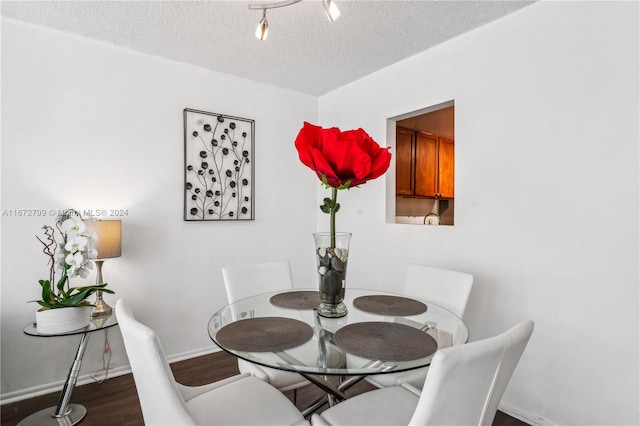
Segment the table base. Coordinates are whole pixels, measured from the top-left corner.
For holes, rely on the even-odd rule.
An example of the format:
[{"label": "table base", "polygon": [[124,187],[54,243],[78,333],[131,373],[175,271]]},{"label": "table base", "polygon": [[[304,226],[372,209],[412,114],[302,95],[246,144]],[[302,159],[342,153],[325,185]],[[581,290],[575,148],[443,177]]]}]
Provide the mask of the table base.
[{"label": "table base", "polygon": [[75,425],[81,421],[85,416],[88,410],[82,405],[73,403],[68,405],[68,413],[61,417],[53,417],[57,407],[53,406],[39,411],[30,415],[19,422],[17,426],[70,426]]}]

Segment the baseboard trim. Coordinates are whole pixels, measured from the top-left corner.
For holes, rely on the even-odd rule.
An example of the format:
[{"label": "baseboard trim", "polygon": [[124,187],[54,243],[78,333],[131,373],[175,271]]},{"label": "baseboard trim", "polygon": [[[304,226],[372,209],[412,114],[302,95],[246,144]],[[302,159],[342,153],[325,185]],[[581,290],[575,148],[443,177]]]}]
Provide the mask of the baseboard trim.
[{"label": "baseboard trim", "polygon": [[[4,393],[0,396],[0,405],[12,403],[44,395],[61,391],[67,378],[63,380],[57,381],[15,391]],[[218,347],[207,347],[172,355],[166,357],[169,363],[179,362],[184,360],[206,355],[220,351]],[[112,378],[132,373],[129,365],[115,367],[109,370],[108,377]],[[96,383],[91,373],[86,373],[79,376],[77,382],[76,387],[92,383]]]},{"label": "baseboard trim", "polygon": [[556,424],[543,417],[522,410],[504,403],[500,403],[498,409],[504,413],[508,415],[526,423],[532,426],[557,426]]}]

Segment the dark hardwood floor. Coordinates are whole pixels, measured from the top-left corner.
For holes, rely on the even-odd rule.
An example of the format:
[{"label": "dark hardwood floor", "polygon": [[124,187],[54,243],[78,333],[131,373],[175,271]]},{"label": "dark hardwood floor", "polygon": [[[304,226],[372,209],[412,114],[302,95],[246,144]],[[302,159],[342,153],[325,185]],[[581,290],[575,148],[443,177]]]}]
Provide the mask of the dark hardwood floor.
[{"label": "dark hardwood floor", "polygon": [[[84,426],[140,426],[144,424],[133,378],[130,374],[109,379],[100,384],[94,383],[77,387],[73,395],[72,402],[84,405],[87,409],[87,414],[80,424]],[[205,384],[238,374],[236,358],[223,352],[211,354],[175,363],[171,367],[178,382],[192,386]],[[14,426],[22,419],[37,411],[57,404],[59,393],[53,393],[18,402],[2,405],[0,424],[4,426]],[[319,389],[312,385],[298,390],[297,403],[298,407],[305,407],[322,394]],[[493,426],[525,426],[527,424],[498,411]],[[363,380],[346,393],[352,396],[375,388]],[[291,399],[293,395],[290,391],[287,395]]]}]

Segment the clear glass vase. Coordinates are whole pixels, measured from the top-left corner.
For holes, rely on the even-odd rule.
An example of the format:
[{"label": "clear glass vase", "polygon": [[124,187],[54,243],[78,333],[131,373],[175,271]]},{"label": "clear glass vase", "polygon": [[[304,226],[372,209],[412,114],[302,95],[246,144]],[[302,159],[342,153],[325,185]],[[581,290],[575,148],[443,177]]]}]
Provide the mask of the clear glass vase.
[{"label": "clear glass vase", "polygon": [[345,296],[346,278],[351,233],[340,232],[335,234],[335,238],[333,242],[330,232],[313,233],[315,245],[319,290],[321,301],[316,312],[321,316],[331,318],[344,317],[347,313],[347,308],[343,301]]}]

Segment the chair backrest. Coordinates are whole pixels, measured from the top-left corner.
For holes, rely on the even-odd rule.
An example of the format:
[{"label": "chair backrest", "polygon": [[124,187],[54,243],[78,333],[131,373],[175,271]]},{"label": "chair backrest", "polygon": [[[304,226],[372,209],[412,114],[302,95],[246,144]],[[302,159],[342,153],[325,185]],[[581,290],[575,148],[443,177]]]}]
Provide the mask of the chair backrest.
[{"label": "chair backrest", "polygon": [[407,295],[416,297],[433,302],[451,311],[458,316],[462,318],[466,308],[473,282],[473,276],[467,273],[416,264],[409,264],[407,271],[407,275],[403,292]]},{"label": "chair backrest", "polygon": [[136,320],[130,308],[122,298],[116,302],[115,312],[123,337],[125,347],[131,366],[144,419],[145,425],[197,425],[196,421],[190,415],[168,363],[162,346],[155,332],[151,329]]},{"label": "chair backrest", "polygon": [[491,425],[507,385],[533,331],[534,324],[531,320],[521,322],[508,331],[498,336],[462,345],[453,346],[436,352],[428,372],[424,387],[410,425]]},{"label": "chair backrest", "polygon": [[227,266],[222,268],[222,273],[229,303],[233,303],[238,300],[258,294],[274,291],[283,290],[287,290],[293,288],[293,282],[291,268],[289,262],[267,262],[263,263]]}]

